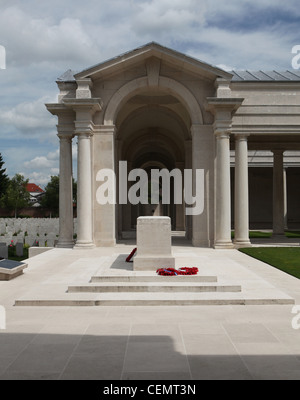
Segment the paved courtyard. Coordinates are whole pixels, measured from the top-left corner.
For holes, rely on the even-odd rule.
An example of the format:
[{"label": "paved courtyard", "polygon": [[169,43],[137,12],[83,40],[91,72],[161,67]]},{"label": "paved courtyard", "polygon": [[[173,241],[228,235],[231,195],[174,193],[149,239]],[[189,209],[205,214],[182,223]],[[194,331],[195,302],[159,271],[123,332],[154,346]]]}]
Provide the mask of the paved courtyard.
[{"label": "paved courtyard", "polygon": [[[89,282],[91,276],[111,274],[117,275],[132,274],[132,265],[117,260],[130,253],[134,244],[128,241],[113,248],[97,248],[90,250],[54,249],[30,259],[23,275],[9,282],[0,282],[0,304],[6,309],[6,330],[0,330],[0,379],[41,379],[60,380],[64,379],[129,380],[161,380],[240,379],[244,380],[263,379],[300,379],[300,330],[292,328],[292,321],[297,315],[292,313],[294,304],[254,305],[147,306],[15,306],[15,300],[66,296],[67,285]],[[294,300],[295,305],[300,305],[300,281],[263,263],[250,258],[236,250],[215,250],[190,247],[179,241],[173,248],[177,266],[196,264],[200,273],[217,275],[220,281],[239,282],[245,290],[245,295],[266,296],[267,292],[275,296]]]}]

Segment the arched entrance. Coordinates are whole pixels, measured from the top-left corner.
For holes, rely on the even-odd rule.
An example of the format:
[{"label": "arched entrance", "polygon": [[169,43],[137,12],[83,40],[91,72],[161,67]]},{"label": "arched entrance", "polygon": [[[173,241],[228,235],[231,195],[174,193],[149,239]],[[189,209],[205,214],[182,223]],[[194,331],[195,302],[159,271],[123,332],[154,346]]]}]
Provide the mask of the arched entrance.
[{"label": "arched entrance", "polygon": [[132,170],[141,169],[147,173],[148,179],[148,204],[129,204],[117,205],[117,223],[116,230],[118,238],[127,237],[135,231],[136,221],[139,216],[150,215],[170,216],[173,230],[185,231],[186,227],[184,204],[174,204],[174,179],[170,179],[170,201],[166,203],[162,197],[162,193],[158,193],[159,203],[151,204],[151,191],[158,186],[162,190],[162,180],[155,182],[151,181],[153,170],[165,170],[170,171],[179,170],[183,179],[183,170],[186,166],[186,143],[191,140],[190,128],[191,122],[189,114],[184,106],[177,98],[160,88],[148,90],[142,89],[138,94],[134,93],[118,110],[118,114],[115,121],[116,127],[116,141],[117,145],[116,164],[120,161],[127,161],[128,175]]}]

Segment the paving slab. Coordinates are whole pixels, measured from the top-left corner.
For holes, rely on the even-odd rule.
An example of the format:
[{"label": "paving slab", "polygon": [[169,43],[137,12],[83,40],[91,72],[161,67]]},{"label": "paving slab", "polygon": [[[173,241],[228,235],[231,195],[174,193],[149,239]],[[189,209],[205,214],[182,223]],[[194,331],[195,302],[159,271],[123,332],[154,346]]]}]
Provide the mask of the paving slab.
[{"label": "paving slab", "polygon": [[[16,307],[15,300],[48,297],[55,299],[59,295],[66,298],[74,293],[67,293],[69,285],[90,285],[91,277],[115,278],[117,283],[120,277],[144,279],[147,274],[132,272],[131,265],[123,263],[123,258],[131,252],[133,246],[121,244],[115,247],[88,250],[54,249],[26,260],[28,267],[18,279],[0,283],[0,304],[6,310],[6,329],[0,331],[0,379],[71,379],[168,380],[213,379],[299,379],[300,363],[300,331],[292,326],[294,304],[242,305],[177,305],[143,306],[139,305],[99,306],[28,306]],[[176,258],[176,266],[198,266],[200,276],[218,277],[217,282],[213,281],[205,284],[220,285],[236,284],[242,287],[242,293],[201,293],[196,295],[233,296],[245,295],[277,296],[300,305],[300,280],[234,250],[218,250],[193,248],[185,245],[173,247]],[[84,298],[92,296],[96,301],[101,293],[75,293]]]}]

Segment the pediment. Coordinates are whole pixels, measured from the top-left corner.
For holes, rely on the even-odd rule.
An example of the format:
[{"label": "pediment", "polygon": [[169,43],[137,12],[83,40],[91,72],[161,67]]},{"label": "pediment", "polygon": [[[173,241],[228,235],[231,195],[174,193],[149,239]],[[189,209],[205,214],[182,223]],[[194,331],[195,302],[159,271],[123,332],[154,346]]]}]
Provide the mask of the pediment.
[{"label": "pediment", "polygon": [[152,42],[129,52],[125,53],[114,58],[86,69],[74,75],[75,80],[87,78],[96,79],[104,79],[109,76],[128,69],[133,68],[141,63],[151,59],[158,59],[168,64],[175,70],[189,72],[200,77],[213,81],[217,78],[223,78],[230,81],[233,75],[219,68],[193,58],[184,54]]}]

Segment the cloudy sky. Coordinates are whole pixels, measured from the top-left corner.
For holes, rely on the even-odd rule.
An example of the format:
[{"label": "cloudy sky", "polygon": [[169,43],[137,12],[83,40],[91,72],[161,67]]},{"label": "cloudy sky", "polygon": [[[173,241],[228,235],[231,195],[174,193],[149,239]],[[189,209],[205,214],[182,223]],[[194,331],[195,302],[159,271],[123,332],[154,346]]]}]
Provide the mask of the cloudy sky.
[{"label": "cloudy sky", "polygon": [[229,69],[269,70],[276,69],[282,70],[291,69],[292,47],[300,44],[300,13],[299,0],[211,0],[84,0],[0,0],[0,45],[6,50],[6,69],[0,69],[0,149],[9,177],[21,173],[32,182],[45,186],[51,175],[58,175],[58,140],[56,136],[56,119],[46,111],[44,104],[48,102],[56,102],[57,90],[55,80],[69,68],[78,71],[153,41],[214,65]]}]

